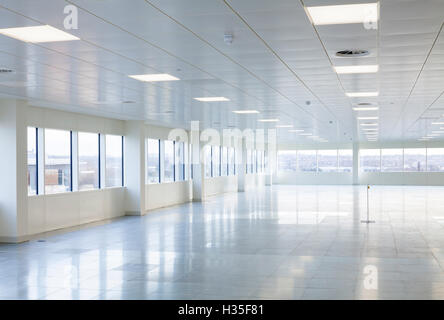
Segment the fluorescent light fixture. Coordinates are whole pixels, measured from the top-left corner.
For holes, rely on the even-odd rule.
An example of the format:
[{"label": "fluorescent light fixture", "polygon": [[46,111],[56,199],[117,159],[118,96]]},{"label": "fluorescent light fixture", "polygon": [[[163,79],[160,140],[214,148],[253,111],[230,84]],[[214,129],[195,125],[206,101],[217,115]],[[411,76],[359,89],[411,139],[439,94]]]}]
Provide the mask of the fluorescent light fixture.
[{"label": "fluorescent light fixture", "polygon": [[276,128],[291,128],[294,126],[292,125],[277,125]]},{"label": "fluorescent light fixture", "polygon": [[203,102],[220,102],[231,101],[227,98],[223,97],[198,97],[193,99]]},{"label": "fluorescent light fixture", "polygon": [[374,97],[379,95],[379,92],[375,91],[376,92],[351,92],[345,94],[349,97]]},{"label": "fluorescent light fixture", "polygon": [[334,68],[337,74],[346,74],[365,73],[374,73],[378,72],[379,66],[377,65],[363,65],[359,66],[335,66]]},{"label": "fluorescent light fixture", "polygon": [[279,119],[260,119],[257,121],[262,122],[279,122]]},{"label": "fluorescent light fixture", "polygon": [[328,6],[319,6],[305,7],[314,25],[348,24],[355,23],[365,23],[371,25],[376,25],[378,18],[378,3],[364,3],[362,4],[332,5]]},{"label": "fluorescent light fixture", "polygon": [[378,131],[378,128],[364,128],[361,130],[366,131]]},{"label": "fluorescent light fixture", "polygon": [[444,125],[444,122],[432,122],[432,125]]},{"label": "fluorescent light fixture", "polygon": [[167,74],[145,74],[141,75],[129,75],[129,77],[140,81],[147,82],[154,82],[169,81],[173,81],[180,80],[180,79],[171,75]]},{"label": "fluorescent light fixture", "polygon": [[301,133],[298,135],[303,136],[310,136],[313,134],[311,133]]},{"label": "fluorescent light fixture", "polygon": [[56,42],[61,41],[68,41],[79,40],[81,39],[68,33],[48,25],[42,25],[40,26],[22,27],[14,28],[10,28],[0,29],[0,34],[22,41],[32,43]]},{"label": "fluorescent light fixture", "polygon": [[371,116],[367,117],[357,117],[358,120],[376,120],[379,118],[376,116]]},{"label": "fluorescent light fixture", "polygon": [[257,114],[260,112],[256,110],[236,110],[234,111],[233,112],[233,113],[240,114]]},{"label": "fluorescent light fixture", "polygon": [[304,132],[304,130],[302,129],[290,129],[292,130],[288,130],[288,132],[294,132],[295,133]]},{"label": "fluorescent light fixture", "polygon": [[359,125],[364,126],[378,126],[378,123],[362,123]]},{"label": "fluorescent light fixture", "polygon": [[379,107],[353,107],[353,110],[356,111],[375,111],[379,109]]}]

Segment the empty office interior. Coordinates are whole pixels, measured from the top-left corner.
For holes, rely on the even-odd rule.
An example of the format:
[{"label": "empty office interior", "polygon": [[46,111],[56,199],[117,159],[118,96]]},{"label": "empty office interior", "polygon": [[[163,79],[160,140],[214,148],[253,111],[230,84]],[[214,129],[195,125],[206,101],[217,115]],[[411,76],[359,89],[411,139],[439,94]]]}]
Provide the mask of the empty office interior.
[{"label": "empty office interior", "polygon": [[102,299],[109,300],[132,299],[444,299],[444,1],[440,0],[144,0],[71,1],[53,0],[1,0],[0,13],[0,299]]}]

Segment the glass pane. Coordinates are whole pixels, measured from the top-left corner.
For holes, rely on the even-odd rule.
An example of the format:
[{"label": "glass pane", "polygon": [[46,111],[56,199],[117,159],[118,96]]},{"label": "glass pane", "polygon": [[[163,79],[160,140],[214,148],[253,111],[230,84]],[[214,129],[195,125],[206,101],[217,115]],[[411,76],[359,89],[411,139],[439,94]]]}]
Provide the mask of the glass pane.
[{"label": "glass pane", "polygon": [[403,170],[403,149],[381,149],[381,171],[384,172],[402,172]]},{"label": "glass pane", "polygon": [[52,194],[70,191],[71,179],[71,143],[70,132],[66,131],[49,129],[45,129],[45,194]]},{"label": "glass pane", "polygon": [[299,150],[297,153],[298,166],[298,170],[304,172],[316,172],[317,168],[316,157],[316,151],[314,150]]},{"label": "glass pane", "polygon": [[427,171],[432,172],[444,172],[444,148],[427,148]]},{"label": "glass pane", "polygon": [[166,140],[168,141],[164,141],[164,181],[166,182],[170,182],[174,181],[174,141],[170,141]]},{"label": "glass pane", "polygon": [[359,151],[360,169],[363,172],[375,172],[380,171],[380,149],[362,149]]},{"label": "glass pane", "polygon": [[318,172],[337,172],[338,159],[337,158],[337,150],[318,150]]},{"label": "glass pane", "polygon": [[296,171],[297,169],[297,165],[296,150],[279,150],[277,155],[278,157],[278,171],[284,172],[287,171]]},{"label": "glass pane", "polygon": [[212,166],[213,164],[212,175],[213,177],[217,177],[220,176],[220,147],[218,146],[212,146]]},{"label": "glass pane", "polygon": [[160,177],[159,156],[160,156],[159,151],[160,141],[157,139],[147,139],[147,175],[146,180],[148,184],[156,183],[160,183]]},{"label": "glass pane", "polygon": [[252,152],[251,150],[247,150],[246,153],[246,173],[252,173]]},{"label": "glass pane", "polygon": [[28,127],[27,130],[27,175],[28,191],[28,195],[36,195],[37,193],[37,144],[36,137],[37,135],[36,128],[32,127]]},{"label": "glass pane", "polygon": [[86,133],[78,132],[78,150],[79,166],[78,189],[81,190],[90,190],[99,188],[99,135],[92,133]]},{"label": "glass pane", "polygon": [[230,167],[229,174],[231,175],[235,175],[235,150],[234,148],[230,148],[229,151],[229,169]]},{"label": "glass pane", "polygon": [[228,168],[228,148],[226,147],[222,147],[221,164],[221,176],[227,176]]},{"label": "glass pane", "polygon": [[338,150],[338,161],[339,159],[338,170],[340,172],[352,172],[353,170],[353,150],[349,149],[341,149],[343,150]]},{"label": "glass pane", "polygon": [[404,149],[404,171],[409,172],[422,172],[426,171],[426,148],[413,148],[411,149]]},{"label": "glass pane", "polygon": [[176,173],[175,181],[181,181],[185,180],[184,173],[184,166],[185,162],[184,153],[184,143],[182,142],[176,142],[175,145],[175,162],[176,166],[175,175]]},{"label": "glass pane", "polygon": [[106,150],[105,165],[106,169],[105,176],[106,181],[105,182],[106,187],[113,187],[122,186],[123,184],[122,178],[123,174],[122,159],[123,155],[122,144],[122,136],[110,135],[106,135],[105,139],[106,141]]},{"label": "glass pane", "polygon": [[212,176],[211,172],[212,168],[211,159],[211,146],[207,145],[204,147],[204,151],[205,169],[205,177],[208,178]]},{"label": "glass pane", "polygon": [[258,150],[257,162],[258,168],[258,172],[261,173],[263,172],[263,152],[262,150]]}]

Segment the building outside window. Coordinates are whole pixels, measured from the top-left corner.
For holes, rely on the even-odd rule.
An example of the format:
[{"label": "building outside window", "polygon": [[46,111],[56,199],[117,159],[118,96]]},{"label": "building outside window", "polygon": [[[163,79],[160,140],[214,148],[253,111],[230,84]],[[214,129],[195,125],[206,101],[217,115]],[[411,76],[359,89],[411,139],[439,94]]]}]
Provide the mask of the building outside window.
[{"label": "building outside window", "polygon": [[79,166],[78,177],[78,187],[79,191],[88,190],[99,189],[99,134],[79,132],[78,135],[78,162]]},{"label": "building outside window", "polygon": [[164,143],[164,182],[173,182],[174,180],[175,163],[174,158],[175,158],[174,145],[174,141],[165,140]]},{"label": "building outside window", "polygon": [[27,130],[27,175],[28,195],[36,195],[37,193],[38,184],[37,179],[38,181],[37,174],[37,129],[34,127],[28,127]]},{"label": "building outside window", "polygon": [[298,171],[305,172],[316,172],[317,170],[317,165],[316,150],[298,150],[297,155],[298,167]]},{"label": "building outside window", "polygon": [[336,150],[318,150],[317,154],[318,172],[337,172],[338,170],[338,151]]},{"label": "building outside window", "polygon": [[360,171],[363,172],[378,172],[380,171],[381,161],[381,153],[380,149],[362,149],[359,151]]},{"label": "building outside window", "polygon": [[67,192],[71,191],[71,132],[67,131],[50,129],[45,129],[45,175],[44,179],[45,183],[45,193],[48,194]]},{"label": "building outside window", "polygon": [[105,138],[106,143],[105,147],[106,151],[105,160],[105,187],[114,187],[123,186],[123,137],[115,135],[106,135]]}]

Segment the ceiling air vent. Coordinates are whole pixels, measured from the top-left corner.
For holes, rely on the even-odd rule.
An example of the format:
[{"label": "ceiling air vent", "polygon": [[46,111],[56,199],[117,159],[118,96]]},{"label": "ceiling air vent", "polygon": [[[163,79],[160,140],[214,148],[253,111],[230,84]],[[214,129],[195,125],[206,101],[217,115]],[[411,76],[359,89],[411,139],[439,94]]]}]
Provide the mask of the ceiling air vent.
[{"label": "ceiling air vent", "polygon": [[12,69],[2,68],[0,68],[0,74],[8,73],[12,73],[13,71]]},{"label": "ceiling air vent", "polygon": [[336,56],[341,57],[359,57],[369,55],[369,51],[365,50],[343,50],[336,52]]}]

